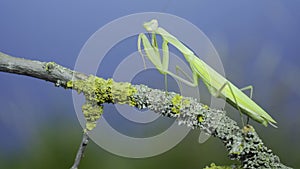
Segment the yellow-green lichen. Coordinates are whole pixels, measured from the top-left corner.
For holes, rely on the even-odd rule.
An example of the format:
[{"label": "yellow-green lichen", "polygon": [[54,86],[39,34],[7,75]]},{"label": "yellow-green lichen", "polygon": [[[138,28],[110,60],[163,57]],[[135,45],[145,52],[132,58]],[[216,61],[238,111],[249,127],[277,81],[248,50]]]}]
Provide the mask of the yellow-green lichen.
[{"label": "yellow-green lichen", "polygon": [[183,103],[183,105],[188,107],[189,105],[190,107],[190,100],[186,99],[184,99],[182,103]]},{"label": "yellow-green lichen", "polygon": [[201,124],[204,120],[204,116],[202,115],[198,115],[198,120]]},{"label": "yellow-green lichen", "polygon": [[202,104],[202,108],[206,110],[210,109],[209,108],[209,106],[204,104],[203,106]]},{"label": "yellow-green lichen", "polygon": [[68,81],[66,84],[67,89],[68,88],[72,88],[73,86],[73,81]]},{"label": "yellow-green lichen", "polygon": [[96,124],[99,119],[101,116],[103,112],[103,106],[100,106],[96,104],[91,104],[90,102],[86,102],[82,107],[82,110],[85,118],[87,122],[86,124],[86,128],[87,130],[91,130],[96,127]]},{"label": "yellow-green lichen", "polygon": [[53,68],[55,67],[56,63],[54,62],[48,62],[45,64],[45,68],[44,69],[48,72],[50,73]]},{"label": "yellow-green lichen", "polygon": [[254,133],[255,131],[255,130],[251,125],[247,125],[243,127],[242,131],[245,135],[246,134],[250,132]]},{"label": "yellow-green lichen", "polygon": [[127,104],[131,106],[135,106],[136,104],[136,102],[129,97],[133,96],[137,91],[136,88],[132,87],[133,86],[129,83],[123,82],[125,83],[113,83],[112,87],[112,91],[111,92],[115,103],[123,104]]},{"label": "yellow-green lichen", "polygon": [[235,166],[218,166],[214,163],[210,163],[212,164],[209,166],[207,166],[203,169],[230,169],[234,168],[239,169],[239,167],[238,167],[234,165]]},{"label": "yellow-green lichen", "polygon": [[243,143],[239,142],[237,143],[236,144],[232,146],[232,148],[229,152],[229,154],[236,155],[240,155],[243,150],[244,146]]},{"label": "yellow-green lichen", "polygon": [[190,106],[190,100],[186,99],[184,99],[181,95],[177,94],[171,99],[171,102],[173,106],[171,109],[171,111],[175,114],[179,114],[180,112],[180,110],[181,108]]},{"label": "yellow-green lichen", "polygon": [[105,80],[101,78],[90,75],[87,79],[83,80],[69,81],[67,83],[67,88],[72,88],[79,93],[83,93],[87,102],[82,106],[82,110],[85,118],[87,122],[86,127],[87,130],[91,130],[96,127],[96,123],[101,116],[103,112],[103,108],[102,103],[111,103],[128,104],[132,106],[136,104],[132,97],[136,92],[136,89],[129,83],[116,83],[111,79]]},{"label": "yellow-green lichen", "polygon": [[180,113],[181,104],[182,100],[182,96],[181,96],[177,94],[172,98],[172,100],[171,101],[173,106],[171,110],[172,110],[172,112],[176,114]]}]

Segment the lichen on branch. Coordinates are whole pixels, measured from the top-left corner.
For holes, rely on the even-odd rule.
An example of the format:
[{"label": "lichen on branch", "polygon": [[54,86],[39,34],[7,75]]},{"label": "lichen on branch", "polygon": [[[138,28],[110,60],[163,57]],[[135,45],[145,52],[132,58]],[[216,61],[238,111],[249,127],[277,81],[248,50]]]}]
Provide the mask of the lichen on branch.
[{"label": "lichen on branch", "polygon": [[240,160],[242,168],[289,168],[280,162],[279,157],[272,152],[261,140],[253,127],[249,126],[240,129],[236,122],[228,117],[223,110],[212,109],[207,106],[200,103],[195,99],[181,96],[172,92],[165,93],[164,91],[153,89],[143,85],[132,85],[129,83],[115,82],[111,79],[105,80],[101,78],[93,76],[88,76],[79,72],[74,71],[59,65],[53,62],[42,62],[13,57],[0,52],[0,71],[29,76],[45,80],[53,83],[57,86],[68,88],[72,88],[85,95],[86,101],[82,109],[88,122],[86,126],[87,130],[92,130],[95,126],[97,121],[101,116],[103,112],[103,103],[126,104],[136,107],[140,109],[147,108],[164,116],[175,118],[179,124],[185,125],[194,128],[199,128],[203,131],[221,140],[229,152],[228,156],[233,160]]},{"label": "lichen on branch", "polygon": [[238,127],[236,122],[229,118],[223,110],[212,109],[207,106],[200,103],[194,98],[184,97],[172,92],[163,92],[157,89],[152,89],[142,85],[132,85],[129,83],[119,82],[115,82],[111,79],[106,80],[92,75],[84,80],[70,81],[66,84],[68,88],[72,88],[79,92],[84,94],[86,98],[86,102],[83,106],[82,110],[86,119],[86,129],[89,131],[96,127],[96,123],[103,112],[103,103],[126,104],[136,107],[140,109],[147,108],[159,114],[173,118],[176,118],[179,124],[182,124],[192,128],[199,128],[206,133],[218,138],[224,143],[229,153],[228,156],[233,160],[240,160],[242,168],[289,168],[280,163],[279,158],[268,148],[264,145],[252,126],[248,125],[241,129]]},{"label": "lichen on branch", "polygon": [[83,93],[85,97],[86,101],[82,107],[82,111],[86,120],[86,130],[90,131],[96,127],[96,124],[103,112],[103,103],[110,103],[127,104],[131,106],[137,105],[132,96],[136,93],[136,89],[129,83],[116,83],[111,79],[105,80],[95,76],[91,75],[86,79],[82,80],[68,81],[67,84],[67,88],[71,88],[75,90],[79,93]]}]

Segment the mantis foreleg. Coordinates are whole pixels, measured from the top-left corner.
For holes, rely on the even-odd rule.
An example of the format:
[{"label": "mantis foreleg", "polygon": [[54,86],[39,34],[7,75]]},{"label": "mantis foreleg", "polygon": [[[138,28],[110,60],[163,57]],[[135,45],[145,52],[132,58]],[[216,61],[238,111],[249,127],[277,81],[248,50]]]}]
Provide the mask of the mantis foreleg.
[{"label": "mantis foreleg", "polygon": [[[169,51],[168,42],[165,40],[163,40],[162,47],[163,58],[162,62],[162,66],[164,70],[168,70],[169,62]],[[165,90],[168,91],[167,75],[167,72],[165,72],[164,77],[165,75],[164,79],[165,77]],[[157,44],[156,36],[154,36],[155,38],[155,42],[153,42]]]},{"label": "mantis foreleg", "polygon": [[165,80],[165,88],[167,92],[167,79],[169,60],[169,55],[168,42],[165,40],[163,40],[162,48],[163,58],[161,59],[158,47],[157,38],[156,40],[156,36],[154,33],[152,34],[151,43],[149,41],[145,35],[146,34],[140,34],[138,38],[138,50],[143,60],[145,69],[146,69],[146,65],[143,53],[141,47],[142,43],[143,44],[146,55],[148,58],[154,65],[159,71],[159,72],[165,76],[164,78]]},{"label": "mantis foreleg", "polygon": [[138,38],[138,43],[137,47],[138,45],[138,50],[141,56],[143,61],[144,67],[146,70],[146,64],[144,56],[142,52],[141,45],[142,41],[141,43],[142,39],[142,34],[140,34]]}]

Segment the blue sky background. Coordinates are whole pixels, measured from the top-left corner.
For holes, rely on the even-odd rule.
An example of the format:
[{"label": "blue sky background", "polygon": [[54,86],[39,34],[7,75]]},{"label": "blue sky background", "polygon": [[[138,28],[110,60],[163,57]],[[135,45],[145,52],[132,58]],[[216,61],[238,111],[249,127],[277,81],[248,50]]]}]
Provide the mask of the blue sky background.
[{"label": "blue sky background", "polygon": [[[84,44],[91,35],[101,27],[113,20],[126,15],[141,12],[163,12],[172,14],[186,19],[201,29],[213,43],[218,52],[223,63],[227,78],[232,81],[240,87],[252,84],[254,88],[254,99],[268,111],[278,122],[278,130],[271,127],[266,128],[252,122],[266,145],[272,149],[281,159],[284,163],[295,168],[300,167],[300,163],[297,159],[300,151],[300,125],[299,121],[300,81],[300,15],[299,11],[300,1],[257,0],[247,1],[237,1],[231,0],[224,2],[214,0],[200,1],[196,0],[190,1],[158,0],[146,1],[133,0],[129,1],[114,0],[106,1],[39,1],[35,0],[21,1],[0,0],[0,22],[0,51],[14,56],[43,61],[53,61],[72,69],[79,53]],[[78,122],[73,106],[71,92],[60,88],[56,88],[53,84],[28,77],[4,73],[0,73],[1,86],[0,91],[0,168],[39,168],[44,167],[55,168],[65,168],[71,165],[81,137],[81,128]],[[197,143],[198,132],[191,132],[189,136],[175,148],[159,156],[147,159],[131,159],[115,156],[105,151],[91,143],[82,164],[82,168],[97,166],[104,168],[175,168],[202,168],[212,162],[223,164],[232,164],[227,158],[225,149],[219,141],[213,138],[203,145]],[[127,51],[136,51],[136,40],[129,40],[126,49],[114,51],[119,57]],[[105,78],[109,78],[110,73],[105,70],[100,70]],[[232,118],[239,120],[237,111]],[[234,110],[228,106],[229,112]]]}]

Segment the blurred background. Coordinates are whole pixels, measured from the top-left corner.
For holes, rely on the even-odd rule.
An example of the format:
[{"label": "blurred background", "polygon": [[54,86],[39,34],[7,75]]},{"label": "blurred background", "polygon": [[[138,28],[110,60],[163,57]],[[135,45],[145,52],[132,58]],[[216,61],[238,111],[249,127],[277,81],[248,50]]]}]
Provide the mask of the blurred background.
[{"label": "blurred background", "polygon": [[[239,86],[254,85],[254,100],[264,107],[278,122],[278,129],[270,127],[266,128],[255,122],[249,122],[254,126],[266,145],[272,149],[280,158],[283,163],[294,168],[300,168],[299,154],[300,130],[299,116],[300,87],[300,15],[299,11],[300,1],[280,1],[276,0],[264,1],[255,0],[249,1],[187,1],[163,0],[141,1],[136,0],[128,1],[115,0],[105,1],[39,1],[35,0],[19,1],[0,0],[0,22],[0,51],[14,56],[43,61],[52,61],[72,69],[79,53],[84,44],[91,35],[101,27],[113,20],[126,15],[141,12],[161,12],[173,14],[188,20],[204,32],[212,42],[218,52],[223,63],[227,78]],[[0,168],[69,168],[72,164],[80,142],[82,129],[77,119],[73,105],[71,91],[56,87],[51,83],[29,77],[16,75],[0,72],[0,108]],[[186,138],[171,150],[155,157],[140,159],[134,159],[117,156],[104,150],[92,142],[88,146],[85,156],[81,163],[80,168],[103,168],[107,169],[116,168],[126,169],[155,168],[173,169],[194,168],[202,168],[212,162],[225,165],[235,163],[228,159],[226,149],[218,139],[211,138],[202,145],[197,142],[199,131],[191,131]],[[136,51],[136,36],[122,43],[111,51],[116,58]],[[143,76],[152,78],[163,85],[163,78],[156,70],[138,78],[143,82]],[[112,74],[109,66],[104,65],[98,75],[108,79]],[[225,106],[229,114],[234,120],[240,121],[238,112],[229,106]]]}]

